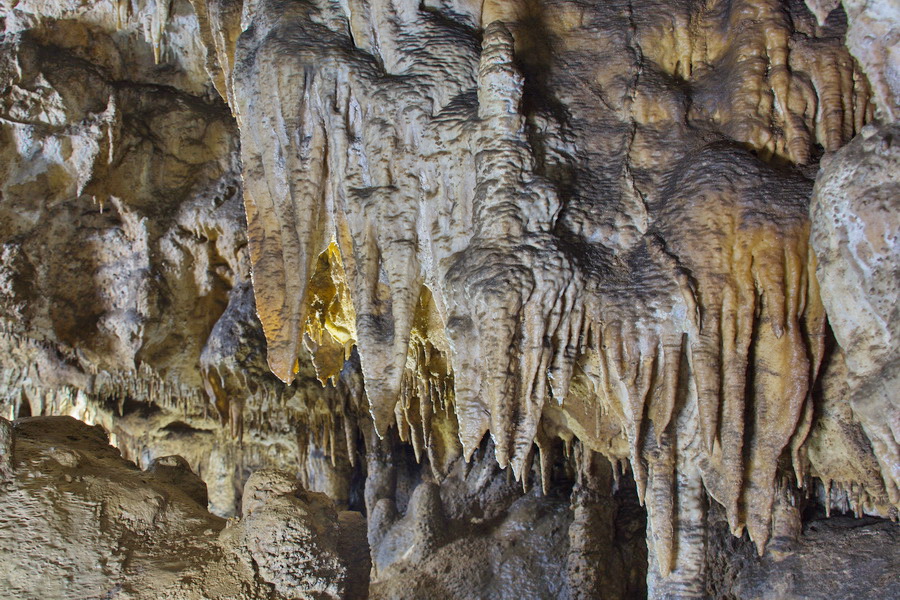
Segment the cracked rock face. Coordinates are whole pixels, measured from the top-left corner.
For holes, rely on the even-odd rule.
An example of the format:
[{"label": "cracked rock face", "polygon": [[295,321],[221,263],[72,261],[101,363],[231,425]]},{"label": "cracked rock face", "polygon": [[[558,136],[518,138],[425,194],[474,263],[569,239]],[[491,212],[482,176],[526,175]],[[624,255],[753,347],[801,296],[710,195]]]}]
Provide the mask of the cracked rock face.
[{"label": "cracked rock face", "polygon": [[[0,61],[0,402],[5,417],[68,415],[103,426],[124,455],[221,517],[244,516],[229,529],[199,507],[217,537],[190,560],[221,565],[223,548],[236,548],[234,574],[248,597],[671,598],[802,592],[785,583],[814,556],[846,561],[855,538],[836,531],[811,536],[810,516],[833,511],[896,519],[900,500],[900,412],[894,383],[897,376],[897,10],[892,2],[761,0],[502,1],[430,0],[139,0],[86,3],[39,0],[5,3]],[[23,420],[0,429],[0,448],[12,448],[16,427],[52,435],[62,421]],[[77,582],[88,587],[135,579],[122,565]],[[896,547],[895,524],[867,522],[888,550]],[[223,594],[211,571],[185,594]],[[0,477],[18,481],[16,458],[0,462]],[[110,532],[138,526],[117,512]],[[104,529],[84,547],[108,547]],[[40,505],[47,524],[58,508]]]}]

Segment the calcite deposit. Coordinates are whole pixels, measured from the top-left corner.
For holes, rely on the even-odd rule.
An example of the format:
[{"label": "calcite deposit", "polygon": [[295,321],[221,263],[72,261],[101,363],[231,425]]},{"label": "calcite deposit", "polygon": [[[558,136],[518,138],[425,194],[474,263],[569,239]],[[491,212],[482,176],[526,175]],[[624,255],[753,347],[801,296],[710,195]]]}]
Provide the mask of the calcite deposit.
[{"label": "calcite deposit", "polygon": [[[577,2],[573,0],[139,0],[117,1],[7,0],[0,53],[0,407],[13,424],[0,426],[2,504],[38,489],[21,483],[39,471],[44,491],[71,484],[57,467],[18,462],[12,443],[24,434],[35,456],[53,455],[60,414],[103,426],[122,459],[91,428],[94,452],[143,482],[128,511],[151,511],[162,478],[192,502],[189,512],[147,526],[144,554],[181,536],[185,564],[106,568],[100,559],[137,525],[123,512],[85,531],[84,580],[48,570],[65,594],[164,594],[214,598],[237,584],[245,597],[502,598],[741,598],[814,594],[791,578],[832,557],[851,578],[866,577],[878,550],[826,519],[835,512],[882,540],[885,569],[896,568],[900,473],[900,411],[897,398],[898,338],[898,9],[891,0],[753,0]],[[38,502],[0,533],[0,547],[11,556],[29,529],[51,528],[19,570],[41,571],[39,556],[69,556],[51,541],[64,505]],[[873,599],[891,596],[891,581],[869,577]],[[203,521],[210,535],[165,529]],[[834,587],[834,593],[865,597],[862,590]]]}]

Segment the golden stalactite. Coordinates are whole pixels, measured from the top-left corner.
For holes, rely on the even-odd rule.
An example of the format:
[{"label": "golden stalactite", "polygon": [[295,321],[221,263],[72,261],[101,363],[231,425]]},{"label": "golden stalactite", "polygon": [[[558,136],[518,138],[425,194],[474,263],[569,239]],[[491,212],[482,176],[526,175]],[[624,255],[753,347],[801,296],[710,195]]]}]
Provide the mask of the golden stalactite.
[{"label": "golden stalactite", "polygon": [[440,477],[447,472],[452,464],[462,454],[458,438],[458,425],[454,405],[454,385],[449,346],[444,325],[436,307],[430,290],[424,285],[420,293],[410,335],[409,351],[401,388],[400,398],[395,407],[395,417],[399,435],[402,441],[411,443],[417,460],[426,457],[435,476]]},{"label": "golden stalactite", "polygon": [[[438,477],[447,472],[452,464],[460,455],[457,420],[454,405],[454,385],[449,346],[444,325],[428,286],[422,286],[414,313],[404,374],[398,400],[394,407],[395,421],[400,439],[412,444],[417,460],[427,459],[434,473]],[[338,243],[332,242],[318,258],[307,288],[306,310],[307,320],[304,329],[304,345],[311,355],[317,378],[322,385],[335,385],[357,341],[356,315]],[[298,356],[295,374],[300,369]],[[330,432],[333,426],[320,428]]]},{"label": "golden stalactite", "polygon": [[[304,329],[304,344],[312,356],[318,380],[324,385],[330,380],[334,383],[356,342],[356,317],[339,248],[333,241],[324,252],[320,254],[308,285],[306,302],[307,310],[307,319]],[[295,365],[295,374],[300,366]]]}]

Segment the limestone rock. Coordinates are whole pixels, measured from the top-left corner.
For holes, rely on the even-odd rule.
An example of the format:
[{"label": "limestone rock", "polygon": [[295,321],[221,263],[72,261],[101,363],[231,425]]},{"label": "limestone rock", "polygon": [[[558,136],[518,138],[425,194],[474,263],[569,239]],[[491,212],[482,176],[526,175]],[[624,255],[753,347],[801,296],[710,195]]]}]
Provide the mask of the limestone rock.
[{"label": "limestone rock", "polygon": [[[0,487],[0,525],[5,532],[0,543],[0,583],[4,592],[19,598],[99,598],[126,593],[129,598],[227,599],[358,598],[366,596],[347,594],[349,576],[357,582],[355,590],[366,589],[368,562],[349,564],[338,540],[345,535],[358,539],[359,521],[352,518],[340,520],[329,499],[315,494],[294,495],[296,484],[286,494],[271,486],[258,495],[254,511],[229,526],[196,501],[197,481],[180,457],[161,458],[146,472],[121,458],[100,426],[90,427],[69,417],[34,417],[10,423],[0,419],[0,427],[11,432],[17,448],[11,471]],[[258,490],[263,473],[251,479],[250,487]]]},{"label": "limestone rock", "polygon": [[3,419],[1,427],[10,430],[16,446],[11,475],[0,487],[0,520],[4,533],[0,546],[0,585],[7,596],[26,599],[51,598],[100,598],[120,594],[135,598],[234,598],[233,593],[224,593],[223,586],[243,587],[242,599],[270,597],[264,582],[255,580],[252,569],[231,564],[215,539],[225,523],[162,475],[141,471],[121,457],[109,444],[101,427],[90,427],[69,417],[34,417],[10,423]]},{"label": "limestone rock", "polygon": [[866,128],[851,144],[825,161],[817,181],[812,205],[813,229],[811,239],[819,260],[818,274],[831,325],[846,358],[851,405],[870,438],[881,465],[889,495],[895,504],[900,500],[900,397],[897,392],[900,374],[900,261],[900,228],[896,217],[900,195],[900,150],[896,141],[900,130],[893,125],[873,126]]},{"label": "limestone rock", "polygon": [[190,470],[190,464],[181,456],[174,455],[155,458],[146,471],[180,489],[201,506],[206,506],[209,500],[206,483]]},{"label": "limestone rock", "polygon": [[710,549],[715,555],[712,561],[716,568],[712,576],[709,598],[721,599],[798,598],[817,600],[837,598],[856,598],[870,600],[896,596],[900,591],[900,584],[890,574],[898,569],[900,538],[896,524],[873,519],[855,520],[844,516],[830,519],[819,518],[808,522],[794,552],[780,562],[768,556],[760,560],[749,545],[726,535],[724,527],[717,531]]},{"label": "limestone rock", "polygon": [[[269,470],[255,472],[249,479],[246,486],[248,496],[243,517],[239,525],[242,531],[241,544],[246,547],[262,578],[274,585],[275,590],[285,598],[329,598],[334,599],[366,597],[369,565],[368,560],[349,565],[341,554],[341,538],[345,535],[360,539],[352,532],[363,524],[351,519],[340,520],[332,502],[324,495],[304,491],[287,473]],[[355,595],[350,593],[349,585],[351,579],[356,581]]]},{"label": "limestone rock", "polygon": [[477,452],[469,465],[460,458],[438,487],[426,471],[423,475],[426,480],[415,485],[415,473],[404,473],[395,466],[390,488],[368,512],[374,569],[370,593],[371,598],[461,599],[474,597],[517,598],[569,598],[569,587],[565,574],[567,535],[571,518],[565,500],[558,497],[543,497],[538,486],[524,493],[521,484],[504,475],[497,466],[492,451]]}]

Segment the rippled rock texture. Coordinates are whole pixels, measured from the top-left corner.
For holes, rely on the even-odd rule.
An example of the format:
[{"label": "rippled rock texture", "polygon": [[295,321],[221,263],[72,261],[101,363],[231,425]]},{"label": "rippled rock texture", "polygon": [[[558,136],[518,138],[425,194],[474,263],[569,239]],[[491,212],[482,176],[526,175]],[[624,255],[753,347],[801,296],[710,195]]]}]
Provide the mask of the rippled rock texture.
[{"label": "rippled rock texture", "polygon": [[[365,512],[374,597],[704,597],[721,592],[728,570],[711,557],[726,531],[759,556],[733,553],[760,590],[773,557],[829,553],[827,539],[802,533],[812,511],[839,511],[896,519],[898,506],[897,313],[896,7],[891,3],[748,0],[595,2],[425,0],[140,0],[88,3],[6,2],[0,71],[0,257],[0,395],[9,418],[64,413],[105,426],[125,455],[146,467],[157,457],[180,453],[207,484],[211,511],[293,527],[280,509],[247,516],[253,470],[287,469],[283,484],[327,493],[339,507]],[[283,538],[258,541],[268,549],[259,573],[282,594],[296,585],[289,570],[309,552],[328,557],[334,533],[322,530],[294,550]],[[362,594],[359,582],[344,588],[323,573],[321,594]],[[883,524],[887,551],[896,548],[895,524]]]}]

